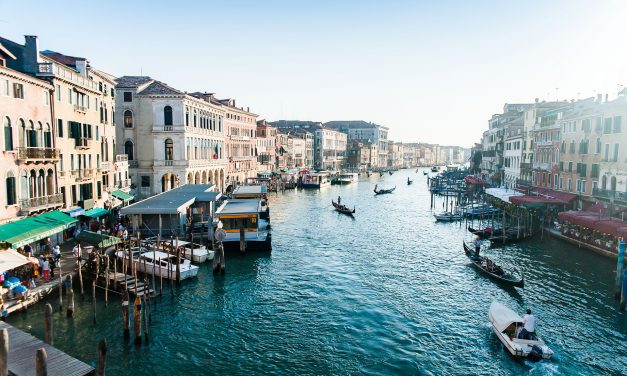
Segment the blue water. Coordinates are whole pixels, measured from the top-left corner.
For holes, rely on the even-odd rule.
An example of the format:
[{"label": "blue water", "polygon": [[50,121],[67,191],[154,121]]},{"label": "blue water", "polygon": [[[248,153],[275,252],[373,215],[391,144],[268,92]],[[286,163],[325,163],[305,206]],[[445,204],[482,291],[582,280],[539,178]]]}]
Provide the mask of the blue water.
[{"label": "blue water", "polygon": [[[55,346],[94,366],[98,339],[106,337],[109,347],[107,371],[111,375],[212,374],[377,374],[381,375],[502,374],[627,374],[627,318],[613,298],[614,261],[546,237],[515,245],[500,246],[486,251],[492,258],[525,272],[525,289],[502,288],[476,272],[462,254],[461,241],[469,235],[461,225],[435,223],[430,208],[425,176],[408,169],[383,178],[373,177],[348,186],[330,186],[317,191],[290,191],[270,197],[273,229],[273,252],[266,255],[230,255],[225,277],[214,277],[208,265],[202,267],[197,279],[183,283],[172,300],[169,289],[153,310],[149,345],[139,347],[123,342],[119,299],[113,297],[106,308],[99,294],[97,326],[92,323],[91,298],[77,299],[75,318],[69,321],[61,312],[55,316]],[[538,319],[538,333],[556,353],[552,361],[536,363],[516,360],[507,353],[492,332],[486,315],[491,301],[498,300],[519,312],[531,307]],[[42,305],[10,318],[10,323],[43,338]],[[356,207],[355,220],[332,211],[331,200],[340,195],[343,203]],[[372,190],[375,183],[384,188],[398,186],[393,194],[374,197]],[[410,187],[405,184],[408,175],[416,181]]]}]

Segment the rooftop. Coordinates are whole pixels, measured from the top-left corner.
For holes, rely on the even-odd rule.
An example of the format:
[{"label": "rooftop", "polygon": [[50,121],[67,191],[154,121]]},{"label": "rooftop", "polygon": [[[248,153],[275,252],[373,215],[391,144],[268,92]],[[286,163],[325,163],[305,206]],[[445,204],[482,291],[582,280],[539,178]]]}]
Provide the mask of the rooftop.
[{"label": "rooftop", "polygon": [[233,192],[233,195],[259,195],[266,194],[267,192],[267,187],[264,185],[243,185],[245,186],[240,186],[236,188]]},{"label": "rooftop", "polygon": [[162,82],[158,81],[153,81],[145,88],[138,92],[138,95],[184,95],[185,93],[173,88]]},{"label": "rooftop", "polygon": [[121,209],[122,214],[173,214],[182,213],[195,202],[207,202],[212,201],[220,197],[220,193],[213,191],[215,186],[211,184],[187,184],[180,187],[156,195]]},{"label": "rooftop", "polygon": [[116,88],[136,88],[152,80],[152,78],[148,76],[124,76],[117,78],[117,83]]},{"label": "rooftop", "polygon": [[41,51],[41,54],[46,57],[59,63],[75,69],[76,69],[76,61],[86,61],[86,59],[81,57],[76,57],[62,54],[54,51],[49,50]]},{"label": "rooftop", "polygon": [[216,215],[244,214],[258,213],[260,208],[260,200],[252,199],[231,199],[226,201],[224,205],[219,208],[216,212]]}]

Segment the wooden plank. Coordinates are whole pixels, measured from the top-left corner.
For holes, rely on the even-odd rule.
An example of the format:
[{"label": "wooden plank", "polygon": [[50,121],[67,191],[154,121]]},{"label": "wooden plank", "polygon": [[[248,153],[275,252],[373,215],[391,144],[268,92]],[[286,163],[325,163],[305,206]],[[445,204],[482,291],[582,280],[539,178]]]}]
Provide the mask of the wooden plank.
[{"label": "wooden plank", "polygon": [[20,330],[4,322],[0,322],[0,329],[6,328],[9,333],[9,342],[8,369],[11,374],[22,376],[24,375],[28,376],[35,375],[35,355],[38,349],[45,348],[48,355],[48,375],[71,375],[82,376],[94,373],[94,368],[41,341],[27,333]]}]

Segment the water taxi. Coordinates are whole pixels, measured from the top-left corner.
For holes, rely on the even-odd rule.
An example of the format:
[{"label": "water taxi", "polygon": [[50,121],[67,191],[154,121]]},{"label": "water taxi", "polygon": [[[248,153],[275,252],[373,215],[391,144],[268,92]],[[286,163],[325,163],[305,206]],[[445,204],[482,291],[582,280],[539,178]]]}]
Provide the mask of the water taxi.
[{"label": "water taxi", "polygon": [[357,181],[358,179],[358,174],[354,173],[343,173],[336,176],[331,180],[331,184],[334,185],[346,185]]},{"label": "water taxi", "polygon": [[240,230],[244,229],[244,237],[246,249],[271,250],[271,236],[269,212],[267,206],[263,205],[263,200],[253,199],[231,199],[226,201],[216,210],[214,222],[221,221],[223,225],[223,229],[226,233],[226,237],[223,242],[224,248],[240,249]]},{"label": "water taxi", "polygon": [[[176,279],[176,272],[177,256],[161,251],[153,251],[143,247],[133,247],[131,250],[132,259],[136,266],[137,270],[145,274],[160,276],[174,280]],[[194,277],[197,275],[199,268],[191,264],[190,260],[181,258],[180,269],[180,276],[182,280]],[[116,257],[128,259],[129,255],[127,249],[115,252]]]},{"label": "water taxi", "polygon": [[324,186],[330,185],[331,180],[330,173],[326,172],[314,172],[304,171],[306,172],[301,171],[300,178],[300,184],[302,188],[316,188],[318,189]]},{"label": "water taxi", "polygon": [[531,340],[517,338],[519,333],[523,326],[523,319],[516,313],[502,304],[497,302],[493,302],[490,307],[488,316],[494,332],[509,352],[513,355],[519,357],[524,357],[535,361],[543,359],[550,359],[554,353],[544,342],[534,334]]}]

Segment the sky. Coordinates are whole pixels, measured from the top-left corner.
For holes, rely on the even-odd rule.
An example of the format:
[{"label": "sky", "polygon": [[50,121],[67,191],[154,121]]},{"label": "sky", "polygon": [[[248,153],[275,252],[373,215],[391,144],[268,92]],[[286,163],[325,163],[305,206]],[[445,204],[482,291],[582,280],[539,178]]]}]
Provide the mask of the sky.
[{"label": "sky", "polygon": [[220,98],[236,98],[238,106],[243,106],[269,121],[283,119],[323,121],[338,120],[366,120],[390,127],[389,138],[401,142],[423,142],[467,146],[479,141],[491,115],[501,112],[505,103],[527,103],[539,100],[574,99],[606,94],[613,98],[627,81],[627,1],[614,0],[600,1],[559,0],[547,1],[379,1],[363,0],[275,1],[190,1],[32,1],[0,0],[0,36],[23,44],[23,35],[39,35],[40,48],[87,58],[95,68],[117,75],[148,75],[181,90],[214,92]]}]

